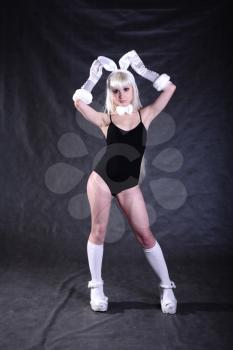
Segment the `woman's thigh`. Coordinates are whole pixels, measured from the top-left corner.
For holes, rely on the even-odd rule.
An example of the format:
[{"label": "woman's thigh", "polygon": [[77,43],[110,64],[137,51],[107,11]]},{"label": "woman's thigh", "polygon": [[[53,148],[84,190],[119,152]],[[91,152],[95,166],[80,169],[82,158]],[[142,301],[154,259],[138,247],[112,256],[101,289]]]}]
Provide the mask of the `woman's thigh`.
[{"label": "woman's thigh", "polygon": [[145,202],[140,188],[139,185],[137,185],[133,187],[128,189],[121,192],[117,195],[117,199],[129,222],[133,229],[138,232],[144,232],[148,230],[150,230],[149,223],[149,219]]},{"label": "woman's thigh", "polygon": [[112,196],[110,191],[108,187],[102,178],[94,171],[92,171],[88,179],[87,184],[87,194],[90,206],[91,214],[91,218],[92,230],[106,230],[108,222],[111,204]]}]

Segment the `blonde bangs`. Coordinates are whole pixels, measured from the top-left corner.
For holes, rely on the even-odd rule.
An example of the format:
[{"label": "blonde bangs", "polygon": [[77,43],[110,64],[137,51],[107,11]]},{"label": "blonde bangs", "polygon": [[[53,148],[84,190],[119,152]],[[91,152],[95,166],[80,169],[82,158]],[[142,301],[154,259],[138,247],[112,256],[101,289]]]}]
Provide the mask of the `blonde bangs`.
[{"label": "blonde bangs", "polygon": [[133,81],[129,74],[122,72],[118,72],[114,74],[113,74],[109,80],[109,86],[108,86],[111,90],[120,89],[127,87],[132,84],[135,83],[134,79]]}]

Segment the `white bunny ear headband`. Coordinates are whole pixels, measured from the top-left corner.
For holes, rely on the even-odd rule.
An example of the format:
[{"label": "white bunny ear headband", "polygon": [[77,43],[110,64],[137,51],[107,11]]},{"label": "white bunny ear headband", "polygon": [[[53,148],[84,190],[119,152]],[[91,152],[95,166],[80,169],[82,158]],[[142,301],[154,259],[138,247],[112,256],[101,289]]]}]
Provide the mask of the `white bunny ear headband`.
[{"label": "white bunny ear headband", "polygon": [[166,74],[159,74],[153,71],[148,70],[144,65],[142,61],[134,49],[123,55],[120,59],[119,62],[120,69],[118,69],[116,63],[108,57],[103,56],[99,56],[92,64],[90,70],[90,74],[88,79],[83,85],[80,89],[76,90],[73,96],[73,101],[79,99],[89,105],[92,101],[92,96],[91,92],[94,87],[102,76],[102,72],[103,68],[108,71],[115,72],[123,70],[127,70],[130,65],[133,70],[144,78],[151,81],[153,83],[153,87],[158,91],[163,90],[170,82],[170,77]]}]

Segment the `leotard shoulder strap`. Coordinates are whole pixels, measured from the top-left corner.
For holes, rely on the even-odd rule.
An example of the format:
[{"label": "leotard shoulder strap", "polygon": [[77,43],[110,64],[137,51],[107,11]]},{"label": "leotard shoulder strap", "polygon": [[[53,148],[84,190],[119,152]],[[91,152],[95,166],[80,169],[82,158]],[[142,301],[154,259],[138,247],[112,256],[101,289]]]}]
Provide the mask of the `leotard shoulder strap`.
[{"label": "leotard shoulder strap", "polygon": [[140,118],[140,122],[142,122],[141,116],[140,109],[138,110]]}]

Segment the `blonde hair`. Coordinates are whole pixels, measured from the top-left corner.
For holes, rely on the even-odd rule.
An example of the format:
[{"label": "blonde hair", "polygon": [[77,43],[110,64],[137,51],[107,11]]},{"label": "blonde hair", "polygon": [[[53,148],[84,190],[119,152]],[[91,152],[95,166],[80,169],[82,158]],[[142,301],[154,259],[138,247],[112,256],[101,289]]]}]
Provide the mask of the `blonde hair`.
[{"label": "blonde hair", "polygon": [[146,162],[145,153],[142,158],[141,166],[140,170],[139,183],[139,184],[143,182],[146,175]]},{"label": "blonde hair", "polygon": [[133,99],[132,104],[134,109],[137,110],[141,108],[142,106],[140,101],[138,89],[136,84],[135,79],[132,73],[126,70],[119,70],[112,72],[107,79],[106,84],[106,93],[105,110],[107,113],[111,113],[115,112],[115,107],[112,100],[113,90],[115,89],[119,89],[132,85],[133,91]]}]

